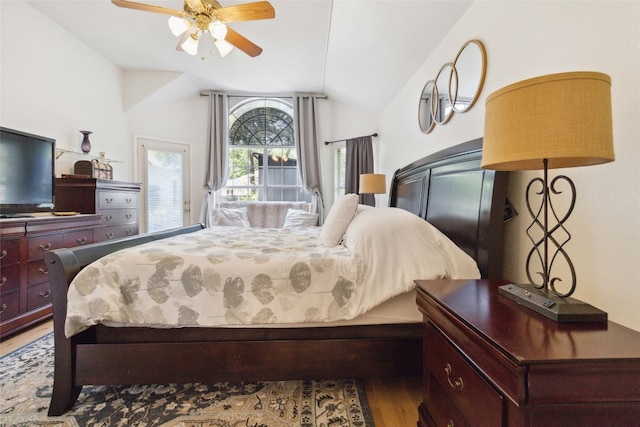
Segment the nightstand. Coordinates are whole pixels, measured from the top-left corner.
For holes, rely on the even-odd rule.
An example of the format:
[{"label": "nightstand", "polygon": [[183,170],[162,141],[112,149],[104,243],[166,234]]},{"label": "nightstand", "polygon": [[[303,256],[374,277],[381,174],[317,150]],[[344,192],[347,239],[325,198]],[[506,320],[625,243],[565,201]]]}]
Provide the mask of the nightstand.
[{"label": "nightstand", "polygon": [[417,280],[417,304],[424,317],[423,336],[423,402],[419,408],[419,426],[538,426],[542,427],[571,426],[640,425],[640,333],[612,322],[591,324],[579,323],[557,323],[498,294],[497,287],[508,282],[489,280]]}]

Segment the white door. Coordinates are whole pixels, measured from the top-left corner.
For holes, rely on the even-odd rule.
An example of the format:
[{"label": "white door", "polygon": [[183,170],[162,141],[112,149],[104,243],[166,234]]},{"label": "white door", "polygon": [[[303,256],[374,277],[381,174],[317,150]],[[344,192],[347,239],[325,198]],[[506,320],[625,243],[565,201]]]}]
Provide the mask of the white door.
[{"label": "white door", "polygon": [[140,224],[142,232],[154,232],[189,225],[190,221],[190,193],[188,172],[190,168],[190,146],[185,144],[146,138],[136,138],[138,163],[138,176],[142,183],[142,200]]}]

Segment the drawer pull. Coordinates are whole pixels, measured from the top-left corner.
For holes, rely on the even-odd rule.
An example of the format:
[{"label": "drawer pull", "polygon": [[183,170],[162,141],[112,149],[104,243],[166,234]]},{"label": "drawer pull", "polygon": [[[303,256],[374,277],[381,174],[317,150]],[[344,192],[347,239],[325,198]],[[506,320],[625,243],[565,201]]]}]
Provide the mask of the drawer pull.
[{"label": "drawer pull", "polygon": [[6,310],[7,306],[7,304],[2,304],[0,307],[0,314],[4,312]]},{"label": "drawer pull", "polygon": [[126,198],[125,201],[127,204],[131,203],[132,201],[132,199],[130,198]]},{"label": "drawer pull", "polygon": [[105,237],[108,239],[114,238],[113,237],[113,233],[111,232],[107,233],[105,233]]},{"label": "drawer pull", "polygon": [[457,379],[453,380],[452,379],[452,370],[451,365],[447,363],[445,370],[447,376],[447,380],[451,388],[460,390],[461,391],[463,390],[464,384],[462,378],[458,377]]},{"label": "drawer pull", "polygon": [[0,259],[3,259],[7,254],[7,252],[4,248],[0,253]]},{"label": "drawer pull", "polygon": [[132,216],[132,214],[125,214],[125,218],[128,219],[130,219]]},{"label": "drawer pull", "polygon": [[40,267],[38,270],[41,274],[46,274],[44,275],[48,274],[48,270],[46,269],[44,269]]},{"label": "drawer pull", "polygon": [[113,202],[113,198],[106,198],[105,200],[107,204],[111,204]]},{"label": "drawer pull", "polygon": [[49,290],[45,290],[47,291],[41,292],[38,295],[43,298],[47,298],[51,295],[51,291]]},{"label": "drawer pull", "polygon": [[85,244],[87,240],[86,237],[83,237],[78,239],[77,238],[76,242],[81,245]]},{"label": "drawer pull", "polygon": [[109,222],[112,221],[113,217],[114,216],[105,216],[104,219],[105,217],[105,221]]},{"label": "drawer pull", "polygon": [[47,251],[51,249],[52,245],[51,243],[48,243],[45,245],[40,244],[38,247],[39,249],[43,251]]},{"label": "drawer pull", "polygon": [[126,230],[126,232],[127,236],[131,236],[133,233],[133,231],[131,230]]}]

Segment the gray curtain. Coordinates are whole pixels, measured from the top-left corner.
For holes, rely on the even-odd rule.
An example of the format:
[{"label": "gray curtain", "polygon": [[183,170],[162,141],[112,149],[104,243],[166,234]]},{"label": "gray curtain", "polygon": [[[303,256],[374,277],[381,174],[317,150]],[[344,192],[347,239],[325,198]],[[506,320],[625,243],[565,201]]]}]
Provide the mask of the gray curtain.
[{"label": "gray curtain", "polygon": [[201,212],[200,219],[207,227],[209,226],[210,210],[215,206],[214,193],[225,185],[227,181],[228,169],[228,102],[227,95],[223,93],[209,93],[208,138],[207,150],[205,187]]},{"label": "gray curtain", "polygon": [[298,156],[298,168],[304,190],[313,195],[313,200],[316,210],[319,213],[320,225],[323,221],[323,196],[320,154],[318,142],[318,136],[316,112],[317,97],[306,95],[294,95],[294,104],[295,143]]},{"label": "gray curtain", "polygon": [[372,136],[366,136],[346,140],[346,166],[345,189],[345,193],[354,193],[359,195],[359,203],[368,205],[375,206],[375,196],[372,194],[359,194],[359,181],[360,174],[374,173],[373,157]]}]

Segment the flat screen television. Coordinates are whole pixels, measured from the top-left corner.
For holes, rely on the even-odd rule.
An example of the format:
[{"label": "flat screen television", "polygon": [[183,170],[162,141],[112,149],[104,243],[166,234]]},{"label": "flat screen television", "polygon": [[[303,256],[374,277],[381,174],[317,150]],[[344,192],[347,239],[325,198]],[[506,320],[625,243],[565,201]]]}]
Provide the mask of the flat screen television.
[{"label": "flat screen television", "polygon": [[50,212],[54,210],[55,204],[55,139],[31,134],[16,130],[0,127],[0,217],[29,216],[30,213],[41,212]]}]

